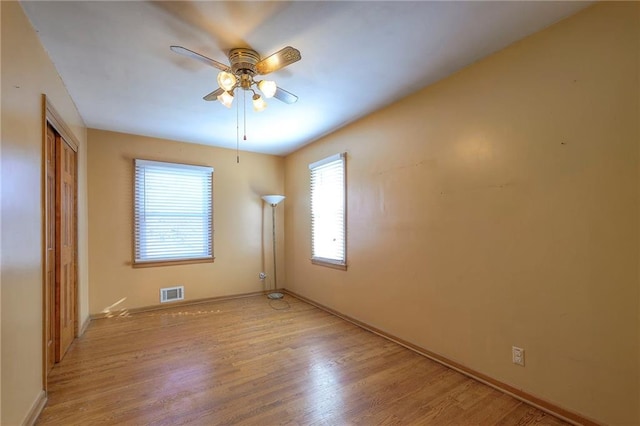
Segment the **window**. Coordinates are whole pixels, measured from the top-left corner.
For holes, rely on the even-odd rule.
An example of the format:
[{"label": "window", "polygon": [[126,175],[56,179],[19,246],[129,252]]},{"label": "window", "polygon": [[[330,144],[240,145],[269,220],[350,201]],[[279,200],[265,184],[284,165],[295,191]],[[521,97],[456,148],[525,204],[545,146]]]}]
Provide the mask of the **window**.
[{"label": "window", "polygon": [[316,162],[309,165],[311,186],[310,190],[311,206],[312,252],[312,263],[327,265],[346,269],[346,196],[345,173],[345,154],[340,153]]},{"label": "window", "polygon": [[213,237],[212,190],[213,168],[135,159],[134,219],[134,265],[141,266],[162,262],[182,262],[213,261]]}]

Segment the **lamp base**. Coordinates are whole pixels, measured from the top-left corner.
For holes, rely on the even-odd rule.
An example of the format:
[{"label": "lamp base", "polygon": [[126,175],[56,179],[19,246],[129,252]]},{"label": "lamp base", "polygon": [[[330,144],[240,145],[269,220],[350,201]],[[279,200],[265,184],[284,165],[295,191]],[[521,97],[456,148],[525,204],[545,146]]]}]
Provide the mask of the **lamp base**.
[{"label": "lamp base", "polygon": [[276,292],[266,295],[270,299],[281,299],[284,297],[282,293]]}]

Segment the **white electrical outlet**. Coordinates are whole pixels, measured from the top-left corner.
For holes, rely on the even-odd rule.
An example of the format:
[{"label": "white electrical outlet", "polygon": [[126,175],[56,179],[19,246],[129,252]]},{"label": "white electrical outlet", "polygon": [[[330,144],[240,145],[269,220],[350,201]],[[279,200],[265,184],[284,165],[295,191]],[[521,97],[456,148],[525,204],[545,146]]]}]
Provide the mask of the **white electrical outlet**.
[{"label": "white electrical outlet", "polygon": [[512,361],[513,363],[518,365],[525,366],[525,353],[524,349],[514,346],[512,346]]}]

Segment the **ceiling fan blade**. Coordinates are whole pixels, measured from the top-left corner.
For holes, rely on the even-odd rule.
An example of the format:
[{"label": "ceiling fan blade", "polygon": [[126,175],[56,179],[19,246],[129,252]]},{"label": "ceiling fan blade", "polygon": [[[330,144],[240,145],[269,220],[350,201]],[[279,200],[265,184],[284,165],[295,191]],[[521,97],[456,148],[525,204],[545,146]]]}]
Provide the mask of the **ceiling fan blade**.
[{"label": "ceiling fan blade", "polygon": [[279,87],[278,87],[273,97],[285,103],[290,104],[297,102],[298,98],[299,97],[295,95]]},{"label": "ceiling fan blade", "polygon": [[227,72],[230,70],[230,67],[226,65],[205,56],[181,46],[170,46],[170,49],[174,52],[182,55],[188,57],[195,59],[206,64]]},{"label": "ceiling fan blade", "polygon": [[288,46],[263,59],[256,64],[256,69],[259,74],[264,75],[276,71],[300,60],[301,56],[300,52],[296,49],[290,46]]},{"label": "ceiling fan blade", "polygon": [[214,101],[218,99],[216,98],[224,92],[225,91],[221,88],[219,88],[214,91],[204,96],[203,99],[206,101]]}]

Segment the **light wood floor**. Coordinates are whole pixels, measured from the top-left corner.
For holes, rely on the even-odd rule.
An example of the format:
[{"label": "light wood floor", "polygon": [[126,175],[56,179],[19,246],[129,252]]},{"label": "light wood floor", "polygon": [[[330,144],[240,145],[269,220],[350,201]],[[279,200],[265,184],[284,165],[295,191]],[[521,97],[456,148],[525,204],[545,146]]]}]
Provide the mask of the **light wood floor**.
[{"label": "light wood floor", "polygon": [[281,301],[271,302],[262,295],[93,321],[84,335],[75,342],[63,361],[54,367],[49,380],[49,401],[38,421],[37,425],[211,425],[230,424],[263,425],[289,424],[296,425],[445,425],[565,425],[561,421],[506,395],[290,296],[285,296],[289,306]]}]

